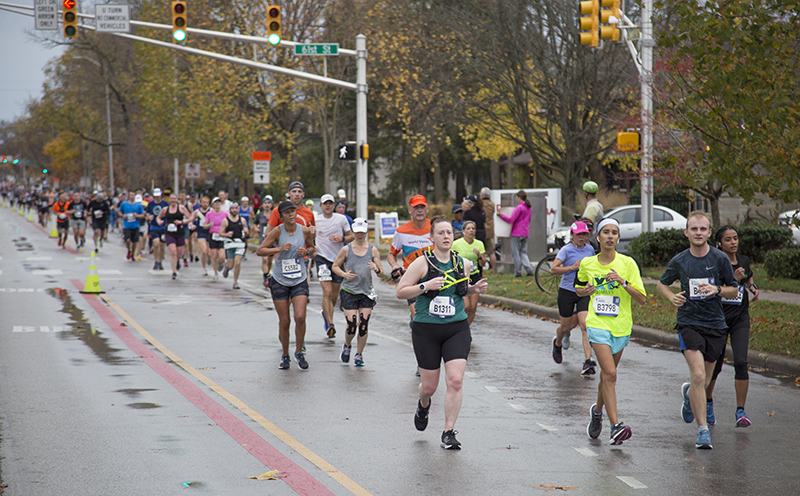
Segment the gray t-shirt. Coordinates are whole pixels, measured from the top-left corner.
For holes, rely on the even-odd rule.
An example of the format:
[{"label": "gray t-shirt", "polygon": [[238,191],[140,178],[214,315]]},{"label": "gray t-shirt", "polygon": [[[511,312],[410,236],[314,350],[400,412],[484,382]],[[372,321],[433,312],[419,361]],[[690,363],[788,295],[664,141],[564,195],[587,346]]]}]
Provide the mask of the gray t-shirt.
[{"label": "gray t-shirt", "polygon": [[717,248],[710,247],[709,252],[703,257],[694,257],[688,248],[672,258],[660,279],[661,283],[668,286],[678,280],[686,298],[686,303],[677,309],[677,325],[682,326],[700,326],[712,329],[727,329],[721,299],[719,295],[701,296],[698,292],[698,285],[702,282],[722,286],[737,286],[731,263],[726,255]]},{"label": "gray t-shirt", "polygon": [[277,244],[278,248],[288,242],[291,243],[291,249],[287,252],[282,251],[275,254],[272,275],[273,279],[278,283],[287,287],[293,287],[301,283],[307,279],[307,268],[304,258],[297,255],[297,251],[300,247],[305,246],[305,241],[301,225],[297,224],[295,231],[291,236],[285,231],[285,224],[280,224],[280,234]]},{"label": "gray t-shirt", "polygon": [[372,245],[369,243],[367,252],[362,256],[356,255],[353,250],[352,243],[348,247],[348,251],[345,263],[343,269],[346,271],[352,271],[357,277],[351,281],[344,279],[341,288],[350,293],[357,294],[361,294],[369,296],[374,295],[372,280],[373,271],[366,266],[372,258]]}]

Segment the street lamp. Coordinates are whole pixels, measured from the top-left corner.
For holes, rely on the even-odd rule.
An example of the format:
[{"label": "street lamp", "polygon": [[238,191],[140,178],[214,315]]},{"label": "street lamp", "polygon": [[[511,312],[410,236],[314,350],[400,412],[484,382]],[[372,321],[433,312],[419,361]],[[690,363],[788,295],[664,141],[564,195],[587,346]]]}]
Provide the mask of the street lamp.
[{"label": "street lamp", "polygon": [[[109,178],[110,186],[109,193],[113,196],[115,191],[114,184],[114,167],[113,156],[112,133],[110,102],[110,86],[106,81],[105,89],[107,121],[107,136],[108,142],[107,146],[108,150],[109,170]],[[95,64],[103,70],[103,65],[91,58],[87,57],[74,56],[73,58],[85,60]]]}]

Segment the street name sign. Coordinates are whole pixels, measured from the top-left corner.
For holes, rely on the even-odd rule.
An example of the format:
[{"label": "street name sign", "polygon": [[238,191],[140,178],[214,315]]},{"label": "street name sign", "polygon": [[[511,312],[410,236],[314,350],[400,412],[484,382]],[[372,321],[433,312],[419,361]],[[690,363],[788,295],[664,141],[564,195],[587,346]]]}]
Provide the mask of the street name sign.
[{"label": "street name sign", "polygon": [[320,43],[318,44],[299,44],[294,46],[295,55],[338,55],[339,49],[339,43],[334,43],[328,44]]},{"label": "street name sign", "polygon": [[97,32],[130,32],[130,14],[128,5],[116,4],[99,4],[95,6],[95,24]]},{"label": "street name sign", "polygon": [[58,22],[59,18],[58,13],[58,0],[35,0],[35,30],[58,30]]}]

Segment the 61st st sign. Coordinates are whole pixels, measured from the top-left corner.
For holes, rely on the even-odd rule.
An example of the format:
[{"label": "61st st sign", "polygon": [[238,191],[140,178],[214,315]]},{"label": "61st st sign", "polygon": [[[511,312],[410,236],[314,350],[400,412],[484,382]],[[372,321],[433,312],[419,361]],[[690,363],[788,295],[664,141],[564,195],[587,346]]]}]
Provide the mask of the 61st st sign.
[{"label": "61st st sign", "polygon": [[339,55],[339,47],[338,43],[325,44],[321,43],[319,44],[301,44],[295,45],[294,49],[295,55]]}]

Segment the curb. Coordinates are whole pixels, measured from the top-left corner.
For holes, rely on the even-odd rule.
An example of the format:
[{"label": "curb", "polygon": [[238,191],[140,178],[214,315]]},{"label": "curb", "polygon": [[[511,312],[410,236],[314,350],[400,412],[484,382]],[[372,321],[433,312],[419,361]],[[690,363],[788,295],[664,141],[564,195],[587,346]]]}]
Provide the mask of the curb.
[{"label": "curb", "polygon": [[[748,365],[800,378],[800,359],[777,355],[754,350],[748,350]],[[560,317],[556,308],[493,295],[481,294],[479,301],[484,304],[502,306],[518,312],[527,312],[559,321]],[[631,338],[636,341],[662,345],[674,350],[679,350],[678,335],[647,327],[634,324],[632,330]],[[726,358],[732,361],[732,351],[729,345],[726,349]]]}]

